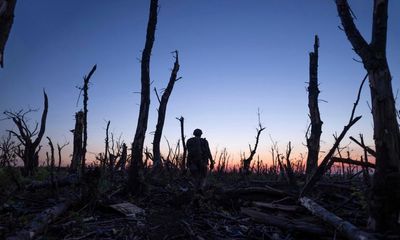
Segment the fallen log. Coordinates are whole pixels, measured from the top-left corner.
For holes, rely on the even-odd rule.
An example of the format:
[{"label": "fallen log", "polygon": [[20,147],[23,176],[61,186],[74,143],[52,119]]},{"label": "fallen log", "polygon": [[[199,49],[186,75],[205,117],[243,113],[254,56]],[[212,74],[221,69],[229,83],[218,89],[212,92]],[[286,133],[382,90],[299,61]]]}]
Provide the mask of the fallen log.
[{"label": "fallen log", "polygon": [[251,204],[257,207],[269,209],[284,211],[289,212],[295,212],[300,210],[301,209],[299,206],[291,205],[286,205],[273,203],[257,202],[258,201],[254,202]]},{"label": "fallen log", "polygon": [[[79,182],[78,176],[74,174],[75,175],[70,175],[63,178],[57,179],[55,182],[57,186],[58,187],[62,187],[71,185],[76,184],[80,183]],[[52,183],[53,184],[51,180],[46,180],[44,181],[33,181],[28,185],[26,186],[26,190],[30,191],[45,188],[52,187]]]},{"label": "fallen log", "polygon": [[370,168],[375,168],[375,164],[368,162],[363,162],[350,159],[351,158],[346,158],[332,157],[332,159],[336,164],[336,162],[349,164],[359,166]]},{"label": "fallen log", "polygon": [[242,195],[261,194],[276,196],[282,197],[290,195],[289,193],[283,191],[266,185],[267,186],[261,187],[247,187],[243,188],[229,189],[224,191],[224,194],[226,194],[233,197],[238,197]]},{"label": "fallen log", "polygon": [[312,200],[306,197],[301,197],[299,200],[302,206],[309,210],[312,214],[320,218],[331,225],[347,238],[351,240],[372,240],[377,239],[370,234],[359,229],[355,226],[349,222],[344,220],[341,218],[330,212]]},{"label": "fallen log", "polygon": [[260,212],[249,208],[241,208],[241,213],[250,217],[255,221],[261,223],[268,225],[272,225],[282,229],[291,230],[304,233],[321,236],[326,236],[330,234],[322,227],[311,223],[303,222],[305,221],[293,220],[293,221],[283,217]]},{"label": "fallen log", "polygon": [[7,240],[33,239],[39,234],[43,232],[50,223],[52,222],[61,215],[72,205],[72,201],[66,201],[58,204],[40,213],[27,225],[13,236],[7,238]]}]

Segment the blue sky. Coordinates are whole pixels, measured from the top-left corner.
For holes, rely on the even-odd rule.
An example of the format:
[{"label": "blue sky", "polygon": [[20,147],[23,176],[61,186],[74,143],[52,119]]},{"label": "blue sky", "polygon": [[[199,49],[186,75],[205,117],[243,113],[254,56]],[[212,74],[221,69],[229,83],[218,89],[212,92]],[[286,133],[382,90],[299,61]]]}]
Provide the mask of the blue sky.
[{"label": "blue sky", "polygon": [[[306,152],[304,137],[308,122],[306,83],[308,79],[308,54],[313,48],[314,34],[320,36],[319,76],[321,95],[320,110],[323,123],[322,150],[328,150],[332,143],[332,134],[341,131],[347,122],[360,82],[366,73],[361,64],[352,59],[358,59],[344,33],[338,27],[340,23],[333,0],[306,0],[302,1],[286,0],[223,0],[213,1],[161,0],[156,36],[151,62],[152,87],[162,88],[166,86],[173,63],[172,51],[178,50],[180,54],[180,80],[176,84],[168,106],[164,134],[173,145],[179,138],[179,122],[174,118],[184,116],[187,136],[196,128],[202,129],[213,150],[226,147],[235,160],[243,150],[248,154],[248,144],[254,144],[257,124],[257,108],[261,113],[261,120],[266,129],[261,136],[259,150],[262,159],[269,160],[270,136],[279,143],[282,153],[288,141],[292,141],[295,155]],[[139,59],[144,45],[148,14],[149,2],[145,0],[91,1],[76,1],[24,0],[17,3],[15,21],[5,52],[5,68],[0,70],[0,79],[2,83],[0,109],[40,108],[40,112],[31,115],[32,122],[39,117],[43,106],[42,88],[46,88],[49,98],[49,110],[46,134],[56,142],[72,141],[72,134],[68,131],[74,127],[74,113],[82,108],[81,104],[76,106],[79,90],[75,87],[82,85],[82,78],[94,64],[98,65],[89,90],[89,128],[88,151],[93,152],[102,152],[106,121],[111,120],[111,129],[117,137],[122,133],[122,139],[129,143],[133,140],[139,107],[140,67]],[[395,92],[399,89],[400,63],[400,1],[390,1],[387,56],[393,79],[393,88]],[[372,146],[372,118],[366,102],[371,98],[367,84],[363,91],[357,113],[364,116],[349,133],[354,136],[363,132],[368,142]],[[356,23],[366,40],[370,40],[372,20],[372,1],[350,0],[350,4],[357,17]],[[157,99],[152,91],[150,115],[146,145],[150,147],[156,123]],[[1,136],[13,125],[9,122],[0,121]],[[65,159],[72,149],[71,144],[66,148]],[[47,141],[41,140],[46,151]],[[342,145],[350,143],[347,137]],[[351,149],[357,150],[356,145],[350,145]],[[163,139],[162,146],[167,146]]]}]

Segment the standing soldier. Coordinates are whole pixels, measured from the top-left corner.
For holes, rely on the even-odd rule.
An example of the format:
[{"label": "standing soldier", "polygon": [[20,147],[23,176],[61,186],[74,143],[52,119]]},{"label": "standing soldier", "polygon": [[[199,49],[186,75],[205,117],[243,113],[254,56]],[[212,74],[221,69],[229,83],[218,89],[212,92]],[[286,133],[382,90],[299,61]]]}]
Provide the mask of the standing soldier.
[{"label": "standing soldier", "polygon": [[189,170],[195,181],[196,187],[200,191],[204,188],[205,184],[205,178],[206,178],[209,161],[210,161],[210,170],[212,170],[214,166],[214,161],[212,157],[208,142],[205,138],[201,138],[202,132],[200,129],[195,129],[193,133],[194,137],[188,139],[187,144],[188,155],[187,160],[187,166]]}]

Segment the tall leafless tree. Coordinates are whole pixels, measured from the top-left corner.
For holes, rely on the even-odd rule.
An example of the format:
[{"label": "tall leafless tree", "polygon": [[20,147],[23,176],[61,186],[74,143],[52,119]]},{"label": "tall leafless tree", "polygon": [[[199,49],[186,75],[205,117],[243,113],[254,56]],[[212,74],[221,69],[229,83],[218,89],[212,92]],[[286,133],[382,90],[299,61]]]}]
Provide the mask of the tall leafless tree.
[{"label": "tall leafless tree", "polygon": [[141,184],[140,176],[143,165],[143,151],[145,136],[147,130],[150,100],[150,63],[151,53],[155,37],[155,33],[157,21],[158,0],[151,0],[150,6],[145,45],[142,55],[141,62],[141,96],[140,107],[137,125],[134,140],[132,144],[132,158],[129,173],[128,186],[131,191],[139,191],[139,187]]},{"label": "tall leafless tree", "polygon": [[177,76],[179,69],[179,62],[178,51],[175,51],[175,61],[168,84],[163,93],[160,100],[156,87],[154,90],[159,101],[158,116],[156,128],[153,141],[153,158],[154,156],[153,163],[155,168],[161,166],[161,160],[160,145],[165,119],[168,101],[173,89],[175,82],[179,80]]},{"label": "tall leafless tree", "polygon": [[4,66],[4,52],[7,41],[11,30],[14,18],[14,13],[16,4],[16,0],[0,0],[0,67],[3,68]]},{"label": "tall leafless tree", "polygon": [[88,102],[88,96],[89,82],[91,77],[95,71],[98,65],[94,65],[91,70],[87,76],[84,76],[84,84],[82,89],[83,93],[83,105],[84,109],[83,114],[83,139],[82,158],[82,162],[81,169],[83,175],[85,171],[86,154],[87,150],[87,126]]},{"label": "tall leafless tree", "polygon": [[[365,40],[354,23],[352,12],[347,0],[336,0],[337,9],[344,31],[354,50],[360,57],[369,76],[373,120],[374,124],[374,137],[376,152],[376,168],[373,179],[370,202],[370,216],[369,227],[374,230],[378,231],[395,230],[399,228],[400,194],[400,139],[399,126],[397,121],[395,103],[391,81],[392,80],[386,56],[387,30],[388,8],[388,0],[374,0],[373,11],[372,38],[370,44]],[[392,189],[396,189],[395,194]]]},{"label": "tall leafless tree", "polygon": [[311,174],[315,172],[318,166],[318,159],[320,147],[320,137],[322,132],[321,130],[323,122],[321,121],[318,103],[318,97],[320,92],[318,86],[318,57],[319,39],[316,34],[314,45],[314,52],[309,53],[309,75],[308,98],[308,102],[310,122],[310,133],[307,137],[307,144],[308,152],[306,166],[306,175],[308,180],[311,176]]},{"label": "tall leafless tree", "polygon": [[[4,114],[10,119],[14,122],[18,129],[18,133],[14,131],[10,130],[9,132],[17,138],[23,148],[24,149],[20,149],[19,155],[22,159],[24,163],[25,174],[32,175],[34,171],[38,166],[38,154],[40,150],[39,145],[43,136],[45,132],[46,123],[48,108],[48,99],[47,95],[45,91],[43,91],[44,97],[44,107],[41,119],[40,127],[38,131],[38,124],[37,122],[33,130],[30,129],[27,122],[26,115],[33,110],[15,112],[5,111]],[[32,139],[36,136],[37,135],[36,139]]]}]

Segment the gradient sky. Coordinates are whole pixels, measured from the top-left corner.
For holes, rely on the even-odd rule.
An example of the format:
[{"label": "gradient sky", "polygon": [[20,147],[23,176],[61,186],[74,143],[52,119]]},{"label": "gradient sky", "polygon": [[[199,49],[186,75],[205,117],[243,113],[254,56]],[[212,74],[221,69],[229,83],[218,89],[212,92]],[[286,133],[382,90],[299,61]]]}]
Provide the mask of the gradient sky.
[{"label": "gradient sky", "polygon": [[[236,160],[244,150],[248,156],[248,143],[254,145],[257,123],[257,108],[261,113],[261,120],[266,129],[261,136],[258,154],[265,160],[269,159],[270,136],[279,143],[281,153],[289,140],[293,143],[295,156],[306,152],[305,135],[308,123],[307,91],[309,53],[313,48],[314,35],[318,34],[320,38],[319,60],[320,108],[323,127],[321,151],[328,150],[332,144],[332,134],[341,131],[347,122],[360,83],[366,72],[361,64],[352,59],[360,59],[353,51],[344,33],[338,27],[340,23],[333,0],[197,0],[161,0],[156,36],[151,61],[151,73],[152,87],[162,88],[166,86],[174,60],[171,51],[178,50],[180,54],[180,72],[181,80],[177,82],[170,98],[163,135],[174,145],[179,138],[179,123],[175,118],[184,115],[186,135],[190,137],[193,129],[201,127],[213,150],[226,148]],[[103,149],[106,120],[111,120],[111,131],[128,143],[132,142],[136,126],[140,99],[140,68],[139,60],[144,44],[148,16],[149,0],[120,0],[116,1],[92,0],[79,1],[75,0],[24,0],[17,3],[14,25],[5,50],[5,68],[0,70],[1,90],[0,110],[40,108],[38,114],[31,114],[32,122],[40,117],[43,106],[42,88],[46,89],[49,99],[48,123],[45,135],[51,137],[54,143],[71,142],[66,150],[64,159],[72,151],[72,135],[69,130],[74,128],[74,113],[82,108],[81,102],[76,106],[79,90],[75,87],[82,85],[84,77],[95,63],[98,67],[92,78],[89,91],[88,140],[88,151],[97,153]],[[399,88],[400,64],[400,1],[390,1],[387,56],[393,79],[393,87],[395,94]],[[364,134],[368,144],[372,145],[372,119],[367,103],[370,99],[369,88],[365,85],[357,112],[362,118],[353,128],[348,135]],[[371,33],[372,17],[372,0],[351,0],[350,4],[357,17],[356,24],[369,43]],[[157,101],[152,91],[150,114],[146,144],[150,149],[157,118]],[[1,135],[6,135],[5,130],[13,127],[10,121],[0,121]],[[351,142],[347,137],[341,145],[346,145]],[[47,148],[47,141],[43,138],[44,152]],[[349,147],[355,151],[357,147],[353,144]],[[164,138],[161,145],[165,148],[166,144]]]}]

